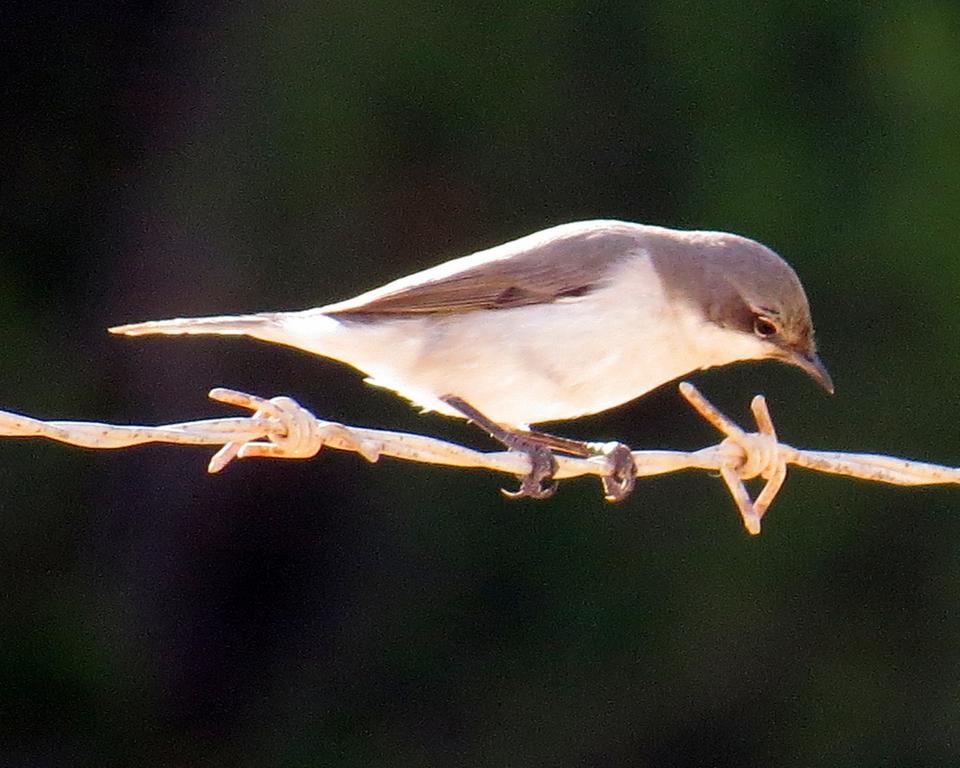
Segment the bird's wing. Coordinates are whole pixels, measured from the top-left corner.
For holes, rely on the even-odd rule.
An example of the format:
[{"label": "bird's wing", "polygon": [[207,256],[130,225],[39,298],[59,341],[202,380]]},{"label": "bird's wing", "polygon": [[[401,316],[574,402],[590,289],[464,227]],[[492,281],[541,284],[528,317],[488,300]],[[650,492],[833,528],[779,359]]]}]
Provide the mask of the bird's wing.
[{"label": "bird's wing", "polygon": [[596,221],[562,225],[416,273],[349,300],[321,308],[325,315],[354,317],[392,315],[398,316],[459,313],[482,309],[502,309],[549,302],[586,295],[609,279],[617,264],[639,248],[638,235],[639,225],[609,221]]}]

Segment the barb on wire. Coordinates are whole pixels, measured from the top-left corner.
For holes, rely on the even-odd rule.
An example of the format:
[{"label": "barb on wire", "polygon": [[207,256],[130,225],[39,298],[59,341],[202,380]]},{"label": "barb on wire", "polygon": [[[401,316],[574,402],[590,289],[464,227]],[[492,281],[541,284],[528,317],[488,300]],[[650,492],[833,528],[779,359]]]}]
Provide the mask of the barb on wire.
[{"label": "barb on wire", "polygon": [[[159,426],[126,426],[74,421],[44,421],[0,410],[0,437],[41,437],[86,448],[112,449],[149,443],[165,443],[221,446],[208,463],[210,473],[219,472],[236,459],[255,457],[294,459],[312,458],[324,447],[355,452],[372,463],[384,456],[415,462],[484,469],[522,476],[531,470],[526,454],[506,451],[484,452],[422,435],[354,427],[319,419],[289,397],[264,398],[218,387],[209,392],[211,399],[253,411],[251,416],[214,419]],[[717,471],[726,485],[750,534],[759,534],[763,517],[783,486],[789,465],[866,480],[901,485],[960,484],[960,469],[871,454],[801,450],[780,442],[764,398],[758,394],[750,404],[758,430],[748,433],[724,415],[689,382],[679,384],[681,394],[699,414],[725,436],[719,444],[691,452],[646,450],[632,452],[638,477],[658,475],[686,469]],[[557,455],[557,480],[592,474],[602,478],[614,471],[606,456],[585,458]],[[752,498],[744,482],[759,477],[767,481],[757,496]]]}]

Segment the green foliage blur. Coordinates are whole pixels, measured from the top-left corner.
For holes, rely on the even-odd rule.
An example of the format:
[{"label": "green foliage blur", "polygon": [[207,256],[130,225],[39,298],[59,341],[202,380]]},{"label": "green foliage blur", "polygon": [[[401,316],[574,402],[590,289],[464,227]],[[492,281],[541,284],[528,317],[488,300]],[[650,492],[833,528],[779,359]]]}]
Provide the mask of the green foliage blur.
[{"label": "green foliage blur", "polygon": [[[750,396],[766,393],[783,440],[807,447],[874,451],[960,465],[960,245],[960,4],[943,0],[860,3],[535,2],[438,4],[409,2],[103,3],[8,4],[3,13],[0,205],[0,407],[41,417],[156,423],[225,414],[204,395],[214,385],[295,397],[319,414],[351,423],[424,432],[484,447],[488,442],[462,424],[419,414],[340,365],[241,339],[112,339],[106,326],[155,317],[308,307],[346,297],[419,268],[567,220],[602,217],[743,233],[771,245],[796,267],[810,294],[822,354],[838,386],[831,399],[791,368],[746,364],[693,377],[732,416],[746,421]],[[571,481],[548,503],[508,503],[493,476],[324,453],[311,462],[241,462],[210,478],[203,449],[152,447],[103,454],[25,440],[0,443],[0,765],[21,766],[942,766],[960,763],[960,493],[949,488],[898,489],[794,471],[757,539],[745,534],[718,478],[692,473],[643,482],[624,504],[604,505],[595,481]],[[655,447],[696,447],[716,440],[670,386],[614,411],[557,428],[570,435]]]}]

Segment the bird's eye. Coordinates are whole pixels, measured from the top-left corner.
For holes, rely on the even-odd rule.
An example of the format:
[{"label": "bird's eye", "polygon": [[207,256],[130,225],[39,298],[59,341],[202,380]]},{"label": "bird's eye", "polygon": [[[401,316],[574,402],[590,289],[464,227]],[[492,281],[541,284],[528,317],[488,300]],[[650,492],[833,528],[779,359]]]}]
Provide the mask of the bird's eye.
[{"label": "bird's eye", "polygon": [[756,316],[754,319],[754,331],[756,335],[762,338],[768,338],[777,335],[779,328],[776,323],[769,318],[764,316]]}]

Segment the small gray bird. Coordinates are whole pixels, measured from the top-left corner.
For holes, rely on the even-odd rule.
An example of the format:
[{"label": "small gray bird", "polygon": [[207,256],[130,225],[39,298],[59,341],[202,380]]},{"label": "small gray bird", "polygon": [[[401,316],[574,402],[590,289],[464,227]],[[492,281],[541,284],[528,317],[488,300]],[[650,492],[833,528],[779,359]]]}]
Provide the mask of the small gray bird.
[{"label": "small gray bird", "polygon": [[[510,448],[528,453],[532,467],[515,496],[545,497],[553,493],[554,450],[581,456],[597,453],[597,446],[533,431],[528,425],[574,418],[618,406],[688,372],[743,360],[773,359],[799,366],[832,393],[831,377],[817,355],[808,301],[795,271],[773,251],[756,241],[723,232],[685,231],[618,221],[599,220],[563,224],[414,274],[342,302],[302,311],[150,321],[110,328],[113,333],[135,336],[153,334],[204,334],[243,335],[296,348],[344,362],[367,374],[369,383],[389,388],[426,410],[471,420]],[[616,470],[603,483],[609,499],[623,498],[634,487],[635,468],[628,448],[618,444],[607,452]]]}]

